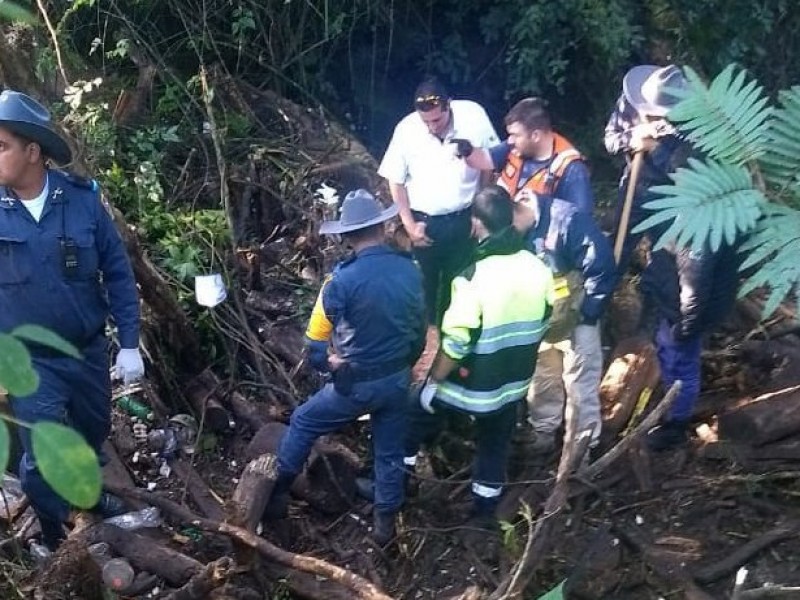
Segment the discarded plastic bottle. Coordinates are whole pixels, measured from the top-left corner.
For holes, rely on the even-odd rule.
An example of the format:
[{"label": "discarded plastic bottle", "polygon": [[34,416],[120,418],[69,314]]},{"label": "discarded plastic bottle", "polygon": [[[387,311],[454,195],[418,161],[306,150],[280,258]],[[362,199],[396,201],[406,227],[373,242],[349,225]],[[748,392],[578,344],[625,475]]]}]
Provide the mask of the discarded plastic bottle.
[{"label": "discarded plastic bottle", "polygon": [[131,416],[137,417],[143,420],[152,420],[154,414],[148,406],[140,402],[130,395],[126,395],[117,399],[117,406]]},{"label": "discarded plastic bottle", "polygon": [[113,591],[122,591],[130,587],[135,577],[135,573],[128,561],[122,558],[115,558],[108,561],[102,568],[102,576],[104,584]]},{"label": "discarded plastic bottle", "polygon": [[108,518],[103,522],[115,525],[126,530],[134,530],[144,528],[155,528],[160,526],[163,522],[158,507],[148,507],[143,509],[126,513],[115,517]]},{"label": "discarded plastic bottle", "polygon": [[170,425],[162,429],[156,429],[148,432],[148,448],[158,452],[164,458],[172,458],[180,450],[187,455],[193,453],[197,435],[197,428],[196,421],[188,415],[177,415],[170,420]]}]

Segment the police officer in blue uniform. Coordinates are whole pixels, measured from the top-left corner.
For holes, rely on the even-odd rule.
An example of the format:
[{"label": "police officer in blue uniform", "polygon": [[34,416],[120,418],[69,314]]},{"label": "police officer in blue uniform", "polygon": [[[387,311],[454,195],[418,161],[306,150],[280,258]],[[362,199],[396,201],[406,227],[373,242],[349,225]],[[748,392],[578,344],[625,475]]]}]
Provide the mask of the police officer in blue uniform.
[{"label": "police officer in blue uniform", "polygon": [[[96,183],[48,167],[51,162],[62,164],[71,162],[71,152],[65,141],[54,131],[48,110],[23,93],[7,90],[0,93],[0,332],[9,333],[22,324],[34,324],[50,329],[80,350],[81,360],[69,357],[47,347],[31,344],[29,350],[40,381],[37,391],[26,397],[10,397],[12,412],[22,422],[52,421],[66,423],[79,432],[99,455],[110,428],[110,400],[109,345],[104,332],[108,315],[113,316],[121,348],[113,371],[128,384],[143,375],[144,369],[139,349],[139,300],[133,273],[123,243],[102,201]],[[23,451],[20,467],[21,484],[41,522],[43,543],[54,550],[65,536],[63,525],[70,507],[42,478],[33,455],[29,429],[18,429]],[[96,509],[106,516],[125,509],[120,500],[104,493]]]},{"label": "police officer in blue uniform", "polygon": [[376,488],[375,492],[373,540],[383,545],[394,537],[396,514],[404,500],[403,456],[407,417],[407,400],[411,368],[424,348],[426,316],[421,273],[408,254],[396,251],[385,244],[384,222],[398,213],[397,204],[385,210],[365,189],[348,193],[343,203],[340,220],[322,223],[321,234],[339,234],[354,250],[353,256],[339,265],[323,284],[306,332],[309,362],[318,370],[330,374],[331,380],[294,412],[278,450],[278,475],[265,515],[268,519],[286,516],[290,485],[301,471],[315,439],[339,429],[365,414],[371,415]]}]

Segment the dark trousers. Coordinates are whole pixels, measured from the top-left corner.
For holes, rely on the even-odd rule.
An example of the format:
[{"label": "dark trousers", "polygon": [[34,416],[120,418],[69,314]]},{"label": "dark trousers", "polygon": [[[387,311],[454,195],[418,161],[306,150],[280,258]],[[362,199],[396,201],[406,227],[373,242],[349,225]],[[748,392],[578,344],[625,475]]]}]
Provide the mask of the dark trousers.
[{"label": "dark trousers", "polygon": [[414,247],[413,253],[422,271],[427,313],[429,323],[439,325],[442,317],[450,303],[452,279],[469,264],[474,246],[471,237],[471,228],[470,207],[457,212],[438,216],[431,216],[418,211],[412,211],[416,221],[426,222],[426,235],[434,241],[429,247]]},{"label": "dark trousers", "polygon": [[501,488],[505,482],[507,465],[510,452],[512,435],[515,427],[518,403],[513,402],[492,413],[470,415],[452,408],[438,400],[434,400],[435,412],[431,414],[422,409],[418,401],[412,402],[409,417],[409,432],[406,439],[405,452],[406,457],[416,456],[422,444],[431,444],[451,420],[471,419],[474,423],[475,444],[476,448],[472,471],[473,483],[492,488]]},{"label": "dark trousers", "polygon": [[[101,458],[101,448],[110,431],[110,388],[108,346],[106,337],[100,337],[88,347],[82,350],[83,360],[60,356],[32,357],[33,366],[39,377],[39,386],[36,392],[26,397],[11,397],[11,407],[16,419],[29,424],[45,421],[67,424],[79,432]],[[69,515],[69,504],[59,496],[42,477],[33,454],[30,428],[19,427],[18,432],[23,451],[19,471],[22,488],[28,497],[41,523],[43,535],[51,540],[60,538],[62,524]]]},{"label": "dark trousers", "polygon": [[677,380],[682,380],[682,388],[669,413],[669,421],[687,421],[691,418],[696,401],[699,395],[701,383],[701,360],[702,336],[697,336],[684,340],[675,340],[671,326],[668,321],[662,319],[656,337],[657,353],[661,370],[663,383],[668,388]]},{"label": "dark trousers", "polygon": [[337,392],[332,383],[326,385],[295,410],[290,419],[290,426],[281,441],[278,452],[278,468],[280,475],[295,476],[300,473],[315,441],[321,436],[338,430],[365,414],[370,414],[372,429],[375,487],[375,511],[390,514],[398,511],[404,501],[403,462],[403,443],[407,426],[407,401],[410,378],[410,369],[404,369],[387,377],[371,381],[354,383],[346,396]]}]

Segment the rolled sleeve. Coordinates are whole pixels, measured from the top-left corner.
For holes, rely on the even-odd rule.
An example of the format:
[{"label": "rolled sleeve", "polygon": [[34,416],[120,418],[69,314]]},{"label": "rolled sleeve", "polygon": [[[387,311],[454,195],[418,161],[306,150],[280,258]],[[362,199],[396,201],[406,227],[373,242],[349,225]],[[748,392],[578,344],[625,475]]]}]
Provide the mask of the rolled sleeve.
[{"label": "rolled sleeve", "polygon": [[402,133],[396,128],[392,138],[382,160],[377,173],[391,183],[402,185],[406,183],[408,176],[408,162],[406,158]]},{"label": "rolled sleeve", "polygon": [[488,149],[495,171],[498,172],[502,170],[508,160],[508,156],[511,150],[511,146],[506,142],[501,142],[501,143],[491,147]]}]

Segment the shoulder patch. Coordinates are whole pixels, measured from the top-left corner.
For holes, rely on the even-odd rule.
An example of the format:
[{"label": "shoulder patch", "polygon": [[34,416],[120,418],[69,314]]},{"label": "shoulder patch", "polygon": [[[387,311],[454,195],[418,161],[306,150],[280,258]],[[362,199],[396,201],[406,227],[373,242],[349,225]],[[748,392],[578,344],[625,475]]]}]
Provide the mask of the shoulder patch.
[{"label": "shoulder patch", "polygon": [[98,191],[99,187],[95,179],[84,177],[68,171],[58,171],[68,182],[78,187],[94,191]]}]

